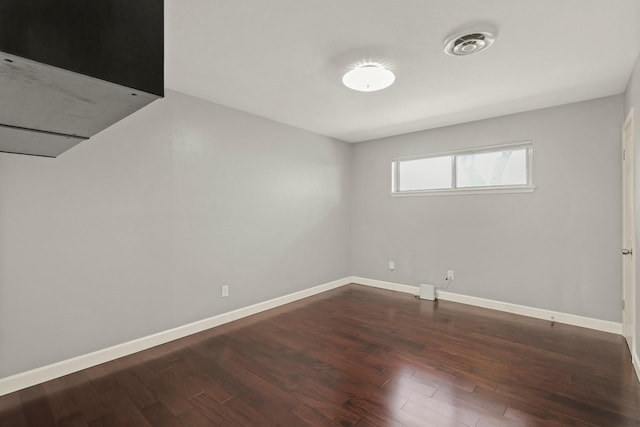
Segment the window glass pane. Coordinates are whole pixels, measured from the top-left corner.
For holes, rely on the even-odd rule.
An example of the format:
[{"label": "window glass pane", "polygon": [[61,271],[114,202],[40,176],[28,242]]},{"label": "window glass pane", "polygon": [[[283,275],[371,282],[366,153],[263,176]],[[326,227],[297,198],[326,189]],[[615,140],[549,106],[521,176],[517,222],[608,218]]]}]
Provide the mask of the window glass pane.
[{"label": "window glass pane", "polygon": [[471,187],[518,185],[527,185],[527,148],[516,149],[482,153],[460,155],[456,156],[456,179],[458,188]]},{"label": "window glass pane", "polygon": [[403,161],[398,162],[399,174],[399,191],[446,189],[452,187],[452,156],[445,156]]}]

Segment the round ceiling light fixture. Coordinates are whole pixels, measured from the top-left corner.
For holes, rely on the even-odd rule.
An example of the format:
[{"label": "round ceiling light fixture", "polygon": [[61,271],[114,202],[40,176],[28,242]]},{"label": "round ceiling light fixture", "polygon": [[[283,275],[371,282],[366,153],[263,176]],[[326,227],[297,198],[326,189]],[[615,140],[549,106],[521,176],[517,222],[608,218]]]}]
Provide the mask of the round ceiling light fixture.
[{"label": "round ceiling light fixture", "polygon": [[496,38],[496,31],[491,29],[482,29],[484,30],[466,32],[461,34],[459,33],[449,37],[445,40],[444,51],[446,53],[453,56],[464,56],[476,53],[486,49],[492,45]]},{"label": "round ceiling light fixture", "polygon": [[353,90],[365,92],[371,92],[385,89],[395,82],[395,74],[383,65],[378,63],[366,63],[358,65],[343,75],[342,81],[345,86]]}]

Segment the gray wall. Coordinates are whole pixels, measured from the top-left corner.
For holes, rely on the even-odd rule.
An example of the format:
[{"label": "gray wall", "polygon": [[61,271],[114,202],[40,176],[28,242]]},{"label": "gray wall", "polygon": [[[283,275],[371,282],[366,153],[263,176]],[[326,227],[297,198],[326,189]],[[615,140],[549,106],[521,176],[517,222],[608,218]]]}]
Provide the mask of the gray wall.
[{"label": "gray wall", "polygon": [[[640,114],[640,56],[634,67],[625,95],[624,102],[625,105],[624,114],[625,119],[630,108],[634,108],[634,115],[635,163],[636,177],[635,188],[636,192],[635,201],[636,205],[635,209],[636,215],[636,226],[640,231]],[[635,340],[636,348],[640,345],[640,314],[637,313],[640,309],[640,257],[636,256],[636,313],[636,336]],[[640,233],[637,233],[634,251],[637,253],[640,248]]]},{"label": "gray wall", "polygon": [[[623,109],[623,96],[611,97],[361,143],[354,147],[352,169],[352,223],[351,270],[353,275],[407,284],[443,283],[447,268],[455,270],[455,280],[449,290],[458,293],[618,322],[621,318],[621,263],[620,258],[621,224],[620,131]],[[537,189],[532,193],[399,197],[390,197],[390,165],[393,158],[520,141],[533,140],[533,179]],[[390,272],[387,268],[387,260],[396,261],[396,271]]]},{"label": "gray wall", "polygon": [[[349,272],[349,168],[351,147],[347,144],[168,90],[166,99],[156,102],[54,160],[0,153],[0,377],[31,369],[347,276]],[[220,299],[220,285],[230,284],[230,298]]]}]

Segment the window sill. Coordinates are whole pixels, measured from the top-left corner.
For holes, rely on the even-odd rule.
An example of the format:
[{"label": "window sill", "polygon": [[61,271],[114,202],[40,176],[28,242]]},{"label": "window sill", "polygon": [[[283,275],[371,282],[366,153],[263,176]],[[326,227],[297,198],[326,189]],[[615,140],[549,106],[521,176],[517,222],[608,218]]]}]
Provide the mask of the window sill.
[{"label": "window sill", "polygon": [[467,195],[490,194],[526,193],[534,192],[536,188],[535,186],[522,186],[520,187],[493,187],[456,189],[436,190],[411,191],[395,192],[389,193],[393,197],[432,196],[451,195]]}]

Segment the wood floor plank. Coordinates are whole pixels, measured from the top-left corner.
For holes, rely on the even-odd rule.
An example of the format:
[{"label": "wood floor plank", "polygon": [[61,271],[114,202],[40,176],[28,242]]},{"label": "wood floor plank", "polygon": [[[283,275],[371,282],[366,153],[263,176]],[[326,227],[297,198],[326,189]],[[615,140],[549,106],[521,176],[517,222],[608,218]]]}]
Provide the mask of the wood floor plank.
[{"label": "wood floor plank", "polygon": [[83,414],[86,421],[90,423],[94,420],[102,417],[112,412],[112,410],[100,397],[100,395],[83,371],[82,371],[60,378],[66,385],[65,392]]},{"label": "wood floor plank", "polygon": [[411,295],[350,285],[84,370],[25,390],[0,397],[0,427],[156,426],[160,427],[239,426],[478,426],[640,426],[640,389],[625,342],[620,336],[448,302],[418,300]]},{"label": "wood floor plank", "polygon": [[61,419],[56,424],[61,427],[88,427],[88,424],[83,414],[79,412],[70,415]]},{"label": "wood floor plank", "polygon": [[158,401],[139,410],[142,414],[151,425],[155,427],[183,427],[182,421],[176,417],[160,402]]},{"label": "wood floor plank", "polygon": [[152,426],[128,397],[128,395],[120,393],[116,390],[101,395],[104,401],[113,411],[89,423],[90,427],[113,427],[128,426],[151,427]]},{"label": "wood floor plank", "polygon": [[48,401],[43,385],[38,385],[22,390],[20,393],[24,415],[28,425],[33,426],[38,426],[55,425],[56,421]]},{"label": "wood floor plank", "polygon": [[0,427],[26,427],[28,424],[22,404],[18,393],[13,393],[0,398]]},{"label": "wood floor plank", "polygon": [[20,427],[27,426],[27,421],[24,413],[22,404],[19,393],[12,393],[0,398],[0,427],[7,427],[18,426]]},{"label": "wood floor plank", "polygon": [[126,394],[134,405],[139,408],[144,408],[158,401],[157,397],[152,393],[150,389],[139,380],[132,372],[127,369],[123,369],[113,375],[118,386],[107,393],[121,393]]},{"label": "wood floor plank", "polygon": [[[220,404],[205,394],[201,394],[191,399],[195,406],[209,419],[216,421],[221,421],[223,425],[267,425],[272,424],[266,416],[249,405],[244,404],[232,405]],[[232,398],[233,401],[239,402],[240,399]],[[242,410],[237,409],[242,408]]]},{"label": "wood floor plank", "polygon": [[307,425],[318,426],[330,426],[334,423],[317,410],[305,404],[300,404],[292,411],[297,417],[304,421]]},{"label": "wood floor plank", "polygon": [[58,379],[42,384],[43,388],[46,393],[46,397],[52,410],[52,412],[56,420],[59,420],[68,418],[73,419],[75,414],[81,412],[79,407],[73,400],[67,391],[68,386],[62,379]]}]

